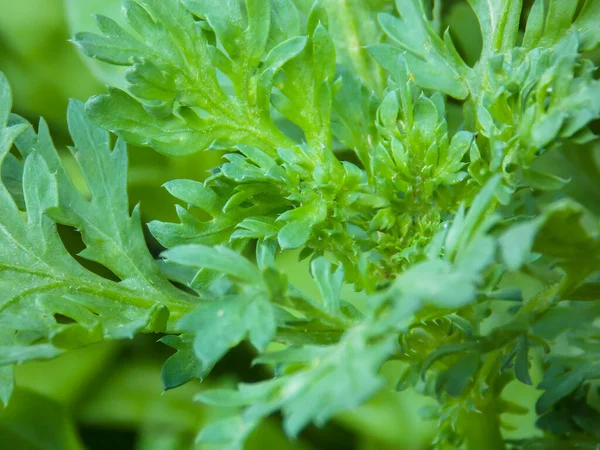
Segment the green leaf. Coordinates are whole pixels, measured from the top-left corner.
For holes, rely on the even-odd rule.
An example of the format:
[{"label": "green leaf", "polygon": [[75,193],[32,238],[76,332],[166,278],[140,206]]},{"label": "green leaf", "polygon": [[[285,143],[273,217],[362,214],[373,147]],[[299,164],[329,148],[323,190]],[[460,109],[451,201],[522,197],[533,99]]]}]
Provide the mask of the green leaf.
[{"label": "green leaf", "polygon": [[193,340],[193,336],[183,334],[182,336],[167,335],[160,339],[160,342],[177,350],[176,353],[169,357],[165,362],[162,368],[161,375],[163,387],[165,391],[178,387],[194,379],[198,379],[202,380],[207,373],[202,367],[192,348]]},{"label": "green leaf", "polygon": [[518,380],[525,384],[530,385],[532,384],[532,382],[529,371],[529,359],[528,354],[529,348],[527,336],[523,336],[517,339],[517,352],[515,362],[515,374]]},{"label": "green leaf", "polygon": [[[570,394],[583,382],[584,378],[580,370],[570,371],[558,377],[554,382],[550,389],[544,392],[538,400],[536,404],[536,411],[540,414],[549,410],[563,398]],[[539,386],[543,388],[543,384]]]},{"label": "green leaf", "polygon": [[217,300],[208,303],[183,317],[178,324],[180,329],[193,335],[193,351],[201,363],[201,369],[205,374],[230,349],[247,337],[257,349],[263,350],[272,339],[276,331],[277,323],[274,310],[268,299],[269,295],[261,273],[254,265],[237,253],[225,247],[212,247],[197,245],[189,245],[176,247],[167,251],[162,255],[168,260],[184,266],[212,270],[220,274],[227,274],[239,281],[246,292],[238,294],[220,294]]},{"label": "green leaf", "polygon": [[[69,26],[69,31],[72,35],[76,33],[96,31],[97,27],[95,18],[99,15],[104,15],[110,17],[118,16],[122,4],[122,0],[93,0],[82,2],[75,0],[67,0],[65,8],[67,22]],[[94,76],[105,85],[124,87],[124,66],[112,66],[92,58],[85,58],[84,61]]]},{"label": "green leaf", "polygon": [[596,26],[597,22],[600,17],[600,5],[596,2],[592,0],[586,0],[574,24],[581,37],[582,45],[582,50],[590,50],[596,47],[600,41],[600,32]]},{"label": "green leaf", "polygon": [[195,334],[193,349],[196,356],[200,361],[204,371],[208,371],[219,360],[224,356],[227,351],[241,342],[245,337],[247,330],[245,322],[245,308],[248,303],[244,297],[226,297],[220,301],[211,303],[184,317],[179,325],[182,330]]},{"label": "green leaf", "polygon": [[116,22],[109,18],[101,15],[95,17],[98,26],[106,36],[103,37],[87,32],[79,33],[75,38],[75,42],[83,51],[86,56],[92,57],[101,61],[117,65],[129,66],[134,58],[139,58],[144,56],[144,46],[132,37],[120,26]]},{"label": "green leaf", "polygon": [[[417,84],[424,89],[435,89],[459,99],[465,99],[470,93],[464,79],[467,67],[463,61],[452,56],[453,46],[448,35],[445,43],[440,37],[436,35],[426,17],[420,0],[413,0],[405,1],[397,0],[396,5],[400,18],[385,13],[379,14],[378,19],[382,28],[389,37],[404,50],[404,56],[412,73],[414,74]],[[374,55],[387,70],[392,69],[392,75],[396,75],[392,68],[396,65],[397,54],[390,49],[384,52],[384,48],[375,46]]]},{"label": "green leaf", "polygon": [[[196,0],[184,0],[183,3],[191,12],[207,21],[216,34],[218,39],[224,47],[231,59],[237,58],[244,50],[248,51],[247,45],[252,45],[250,38],[255,37],[250,34],[247,39],[244,35],[244,30],[247,25],[245,18],[240,7],[240,2],[236,0],[227,0],[223,1],[215,0],[202,1]],[[252,1],[251,4],[256,9],[256,3],[265,3]],[[261,40],[258,40],[257,46],[261,44]],[[255,28],[254,24],[251,25]]]},{"label": "green leaf", "polygon": [[465,390],[472,381],[481,363],[480,361],[481,357],[477,351],[468,353],[455,364],[447,370],[442,373],[438,379],[436,385],[437,392],[440,392],[442,388],[452,397],[459,397]]},{"label": "green leaf", "polygon": [[320,23],[319,23],[315,29],[312,37],[313,49],[313,63],[314,71],[313,76],[316,86],[319,86],[323,83],[328,84],[332,81],[336,71],[336,55],[334,46],[330,36],[326,28]]},{"label": "green leaf", "polygon": [[575,259],[588,257],[594,259],[598,251],[599,237],[600,232],[597,222],[583,206],[569,199],[564,199],[553,203],[544,209],[544,227],[536,241],[534,249],[541,249],[545,254],[568,259]]},{"label": "green leaf", "polygon": [[258,84],[257,100],[263,109],[263,114],[268,114],[267,107],[271,100],[271,90],[275,76],[286,63],[301,53],[304,49],[308,41],[307,37],[301,36],[293,36],[273,47],[265,57],[262,70],[259,77]]},{"label": "green leaf", "polygon": [[368,47],[369,51],[379,64],[388,72],[393,76],[397,77],[405,72],[406,60],[405,53],[402,48],[387,44],[373,44]]},{"label": "green leaf", "polygon": [[270,0],[246,0],[247,19],[248,25],[247,29],[248,43],[249,41],[248,58],[251,64],[258,64],[263,56],[269,35],[270,21],[271,17],[270,4]]},{"label": "green leaf", "polygon": [[446,262],[438,260],[416,264],[397,278],[393,284],[392,292],[418,299],[424,303],[433,305],[439,308],[459,308],[472,302],[476,295],[476,288],[475,284],[479,278],[477,274],[459,271]]},{"label": "green leaf", "polygon": [[553,111],[555,112],[546,116],[533,127],[532,134],[533,141],[537,147],[544,147],[554,139],[567,117],[563,111]]},{"label": "green leaf", "polygon": [[483,58],[489,58],[493,53],[500,52],[506,52],[511,50],[515,47],[517,38],[520,19],[521,5],[521,0],[469,0],[469,3],[477,16],[480,26],[483,38]]},{"label": "green leaf", "polygon": [[533,5],[527,19],[527,23],[525,32],[522,43],[523,47],[531,49],[537,46],[543,35],[545,15],[545,6],[543,0],[536,0]]},{"label": "green leaf", "polygon": [[231,239],[256,239],[260,238],[267,239],[274,238],[278,235],[279,227],[275,224],[275,220],[267,217],[248,217],[236,226],[236,231],[231,235]]},{"label": "green leaf", "polygon": [[353,408],[360,404],[382,387],[382,381],[376,373],[377,369],[390,350],[390,341],[380,343],[373,347],[369,352],[365,352],[360,341],[355,342],[351,339],[345,342],[346,348],[345,358],[339,362],[337,367],[332,366],[334,360],[325,360],[313,371],[290,378],[290,387],[297,383],[301,383],[296,390],[289,390],[284,393],[284,429],[289,436],[294,436],[312,420],[321,425],[329,418],[337,412]]},{"label": "green leaf", "polygon": [[[141,331],[165,331],[170,312],[181,315],[195,299],[171,286],[149,254],[141,229],[138,209],[130,214],[126,191],[126,154],[124,144],[118,143],[111,151],[108,133],[93,126],[83,117],[83,104],[72,102],[68,111],[69,126],[75,144],[72,151],[87,182],[91,198],[86,198],[75,189],[51,141],[46,124],[42,121],[36,134],[23,119],[13,116],[8,127],[0,127],[0,160],[4,159],[13,139],[25,161],[22,181],[26,215],[22,215],[4,185],[0,185],[0,265],[2,269],[0,276],[0,326],[3,336],[10,336],[0,344],[0,366],[40,358],[51,358],[68,349],[104,339],[126,339]],[[63,224],[79,229],[86,247],[80,255],[102,264],[116,275],[120,281],[112,281],[87,270],[67,252],[50,216]],[[68,318],[75,323],[62,323],[55,318],[60,315]]]},{"label": "green leaf", "polygon": [[200,269],[207,269],[233,276],[250,283],[260,282],[260,273],[257,268],[246,259],[237,253],[223,246],[212,247],[195,244],[190,244],[183,246],[179,246],[163,252],[162,257],[169,261],[179,264]]},{"label": "green leaf", "polygon": [[0,125],[2,128],[6,127],[10,113],[12,105],[12,92],[10,86],[6,77],[2,74],[0,77]]},{"label": "green leaf", "polygon": [[214,217],[219,215],[224,207],[224,203],[214,191],[203,183],[192,180],[173,180],[165,183],[164,187],[169,191],[169,193],[195,207],[202,209]]},{"label": "green leaf", "polygon": [[459,209],[449,230],[446,240],[446,254],[450,257],[459,249],[467,245],[472,237],[477,233],[479,227],[483,224],[487,212],[489,211],[499,186],[500,180],[499,176],[495,176],[488,181],[475,198],[465,217],[464,213],[464,209]]},{"label": "green leaf", "polygon": [[2,164],[1,173],[1,180],[4,185],[20,210],[25,210],[25,202],[22,183],[23,171],[23,166],[13,154],[9,153],[6,157]]},{"label": "green leaf", "polygon": [[246,310],[246,316],[248,331],[248,338],[254,347],[261,351],[264,350],[274,337],[277,326],[275,313],[272,305],[267,301],[253,301]]},{"label": "green leaf", "polygon": [[[180,245],[191,244],[216,245],[227,243],[230,239],[237,225],[242,221],[244,216],[266,212],[261,208],[254,210],[249,210],[242,208],[231,209],[232,200],[228,202],[218,194],[209,184],[191,180],[175,180],[165,183],[164,187],[173,195],[188,204],[189,211],[177,204],[176,211],[181,223],[167,223],[159,221],[153,221],[148,224],[148,228],[153,235],[163,246],[168,248]],[[193,214],[194,208],[199,208],[213,217],[210,221],[201,221]]]},{"label": "green leaf", "polygon": [[[276,36],[278,40],[269,45],[270,54],[266,55],[268,38],[274,39],[269,27],[281,27],[281,11],[275,7],[271,15],[270,0],[248,0],[242,9],[238,1],[216,2],[200,2],[189,0],[184,5],[177,0],[133,0],[125,2],[124,11],[129,26],[138,34],[134,36],[107,18],[99,18],[98,25],[104,36],[82,33],[75,35],[75,42],[88,55],[111,63],[131,66],[126,75],[128,93],[112,88],[108,94],[94,97],[88,101],[87,110],[93,121],[135,145],[150,146],[167,155],[188,155],[216,145],[248,144],[262,147],[272,154],[280,147],[291,147],[294,143],[277,128],[271,116],[269,103],[274,76],[284,64],[298,55],[304,46],[305,39],[294,34]],[[192,13],[207,21],[197,29]],[[218,69],[228,77],[227,83],[218,74]],[[216,36],[218,44],[211,41],[212,31]]]},{"label": "green leaf", "polygon": [[269,73],[271,77],[288,61],[300,53],[304,48],[307,42],[307,38],[303,36],[293,36],[273,47],[265,57],[264,64],[264,68],[261,76],[261,80],[264,80],[267,73]]},{"label": "green leaf", "polygon": [[502,235],[499,239],[500,247],[503,259],[508,269],[514,271],[519,269],[531,256],[531,251],[537,234],[544,220],[534,220],[512,226],[506,231]]},{"label": "green leaf", "polygon": [[[421,376],[424,377],[426,373],[433,364],[440,359],[449,356],[454,355],[461,352],[466,351],[476,350],[478,345],[477,342],[465,342],[457,344],[447,344],[440,347],[436,349],[428,355],[424,361],[421,370]],[[476,351],[472,353],[477,353]]]},{"label": "green leaf", "polygon": [[369,155],[378,140],[375,124],[375,116],[378,100],[374,92],[369,90],[362,80],[358,79],[354,73],[341,69],[342,87],[333,100],[332,130],[334,137],[348,147],[355,150],[361,162],[368,169],[371,163]]},{"label": "green leaf", "polygon": [[[45,358],[107,339],[129,339],[141,332],[167,333],[161,340],[175,349],[161,371],[164,390],[207,375],[231,348],[247,340],[257,352],[252,364],[265,364],[273,376],[259,382],[205,392],[196,398],[210,405],[236,409],[231,418],[210,407],[200,412],[220,416],[197,436],[200,442],[241,450],[247,437],[265,420],[278,412],[287,435],[294,438],[311,423],[319,426],[366,402],[393,377],[436,401],[437,435],[408,440],[385,435],[386,417],[378,402],[369,403],[357,434],[362,446],[489,448],[595,447],[599,401],[598,270],[600,263],[600,226],[594,201],[598,175],[593,121],[600,117],[600,87],[594,62],[600,12],[594,0],[470,0],[461,5],[440,0],[318,0],[125,0],[122,21],[95,15],[97,33],[77,33],[73,42],[99,63],[117,66],[118,88],[69,107],[68,122],[74,144],[64,165],[43,121],[35,128],[10,112],[12,96],[4,76],[0,78],[0,400],[6,405],[14,388],[12,365]],[[148,249],[138,206],[130,210],[127,188],[127,141],[175,157],[207,150],[224,150],[223,162],[202,182],[179,178],[163,185],[176,203],[177,222],[151,221],[149,229],[165,250],[158,263]],[[130,371],[119,371],[120,389],[101,389],[80,418],[110,418],[111,422],[139,423],[140,363],[134,362]],[[190,446],[185,438],[199,416],[183,418],[171,408],[141,420],[139,447]],[[520,408],[512,401],[512,378],[529,385],[541,375],[537,425],[548,435],[539,439],[501,429],[506,415],[523,412],[527,399],[518,392]],[[479,22],[484,45],[477,63],[479,34],[467,22]],[[74,256],[69,250],[73,232],[83,251]],[[178,176],[198,179],[203,175],[191,166]],[[532,6],[527,26],[520,28],[522,8]],[[584,196],[591,212],[568,196]],[[377,422],[377,434],[369,433],[365,420]],[[548,353],[529,352],[535,341]],[[560,163],[553,155],[562,147]]]},{"label": "green leaf", "polygon": [[13,366],[4,366],[0,368],[0,400],[4,406],[8,405],[10,399],[14,390],[14,383]]},{"label": "green leaf", "polygon": [[550,191],[558,191],[565,187],[571,180],[562,178],[552,174],[537,171],[530,169],[523,169],[524,179],[535,189]]},{"label": "green leaf", "polygon": [[322,203],[315,203],[303,206],[287,211],[279,216],[276,220],[286,223],[280,230],[278,234],[278,242],[283,249],[291,249],[303,246],[309,238],[312,227],[322,222],[327,217]]},{"label": "green leaf", "polygon": [[[284,415],[284,428],[289,437],[295,437],[311,420],[320,426],[336,413],[356,407],[382,387],[383,381],[377,372],[382,362],[392,350],[393,346],[391,340],[378,341],[367,346],[366,336],[358,332],[350,332],[338,345],[327,347],[313,347],[301,355],[301,361],[308,364],[306,369],[281,378],[250,385],[239,385],[237,395],[229,392],[214,392],[208,395],[202,394],[199,398],[213,404],[226,405],[251,405],[243,414],[244,422],[235,421],[240,426],[244,424],[253,427],[268,414],[277,409],[281,409]],[[209,428],[212,435],[213,430],[219,430],[218,435],[223,441],[233,430],[222,431],[221,425],[214,424],[216,428]],[[280,355],[286,360],[285,364],[294,364],[294,358],[290,359],[285,355]],[[243,437],[245,427],[241,427]]]},{"label": "green leaf", "polygon": [[292,222],[287,224],[282,227],[278,234],[278,242],[282,249],[292,249],[301,247],[305,244],[310,236],[310,231],[311,223],[307,221],[298,221],[296,222]]},{"label": "green leaf", "polygon": [[338,266],[334,272],[331,271],[331,263],[324,257],[315,258],[311,263],[311,273],[318,286],[322,296],[325,310],[331,314],[338,314],[340,307],[340,295],[344,278],[344,270],[342,265]]},{"label": "green leaf", "polygon": [[[193,153],[209,146],[215,139],[225,137],[226,124],[216,125],[215,134],[207,136],[183,118],[172,116],[163,118],[155,117],[149,113],[132,97],[120,90],[112,88],[107,95],[93,97],[87,101],[86,109],[90,119],[104,128],[110,130],[132,144],[144,146],[151,146],[164,154],[181,156]],[[198,124],[202,123],[201,119],[196,119]]]},{"label": "green leaf", "polygon": [[[14,390],[15,386],[14,375],[12,366],[0,366],[0,401],[3,407],[7,406]],[[11,344],[13,338],[12,333],[8,330],[4,330],[0,329],[0,345],[5,346]]]},{"label": "green leaf", "polygon": [[571,25],[578,5],[578,1],[568,0],[551,0],[549,3],[544,31],[543,39],[547,44],[556,42],[557,38],[562,37],[567,31]]},{"label": "green leaf", "polygon": [[221,444],[223,448],[234,450],[242,450],[244,447],[244,441],[253,429],[255,425],[239,417],[233,417],[214,422],[207,425],[198,435],[197,441],[208,444]]},{"label": "green leaf", "polygon": [[184,331],[195,334],[193,346],[195,354],[202,364],[202,370],[209,371],[215,363],[222,358],[229,349],[237,345],[247,336],[257,349],[262,350],[271,340],[275,332],[276,324],[274,313],[272,307],[266,299],[259,295],[229,295],[207,304],[187,315],[179,323],[179,327]]},{"label": "green leaf", "polygon": [[268,47],[272,48],[278,43],[295,36],[302,35],[301,27],[302,27],[299,13],[293,0],[272,0],[270,5],[271,11],[271,23]]}]

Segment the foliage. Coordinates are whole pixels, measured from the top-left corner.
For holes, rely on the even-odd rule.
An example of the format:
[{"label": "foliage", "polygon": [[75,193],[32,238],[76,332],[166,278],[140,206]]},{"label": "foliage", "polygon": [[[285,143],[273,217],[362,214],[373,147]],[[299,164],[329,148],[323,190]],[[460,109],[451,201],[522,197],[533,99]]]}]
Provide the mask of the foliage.
[{"label": "foliage", "polygon": [[[14,387],[12,365],[55,356],[99,341],[128,339],[139,333],[163,333],[162,342],[176,350],[162,368],[164,390],[206,377],[230,349],[247,340],[271,376],[258,382],[202,391],[196,400],[229,408],[232,413],[202,428],[197,440],[230,449],[240,448],[259,424],[279,411],[285,433],[292,439],[311,423],[320,425],[360,406],[389,385],[381,370],[385,362],[400,363],[395,389],[416,391],[437,401],[422,414],[439,421],[433,449],[592,448],[600,428],[598,320],[600,316],[600,222],[585,200],[568,194],[569,184],[578,184],[578,171],[563,177],[543,167],[547,155],[597,154],[597,138],[590,128],[600,116],[600,85],[590,53],[600,42],[598,1],[536,0],[525,15],[521,0],[468,0],[481,28],[482,51],[475,65],[467,65],[448,30],[441,34],[444,7],[440,1],[405,0],[357,2],[269,0],[127,0],[122,4],[126,25],[100,15],[95,17],[100,34],[80,32],[72,40],[87,56],[125,69],[125,85],[68,107],[71,149],[88,191],[75,188],[42,120],[36,132],[26,120],[11,113],[11,92],[4,76],[0,76],[0,400],[7,405]],[[126,144],[149,147],[172,158],[210,150],[224,151],[223,161],[204,182],[176,178],[163,186],[176,199],[178,222],[150,221],[147,228],[164,249],[156,261],[145,242],[139,208],[128,209]],[[535,409],[540,433],[510,440],[504,414],[520,414],[532,407],[505,398],[506,387],[514,381],[540,389]],[[291,253],[309,262],[315,294],[290,282],[291,272],[280,261]],[[56,224],[76,228],[86,248],[76,256],[66,250]],[[450,123],[450,116],[459,114],[459,128]],[[590,181],[597,191],[600,176]]]}]

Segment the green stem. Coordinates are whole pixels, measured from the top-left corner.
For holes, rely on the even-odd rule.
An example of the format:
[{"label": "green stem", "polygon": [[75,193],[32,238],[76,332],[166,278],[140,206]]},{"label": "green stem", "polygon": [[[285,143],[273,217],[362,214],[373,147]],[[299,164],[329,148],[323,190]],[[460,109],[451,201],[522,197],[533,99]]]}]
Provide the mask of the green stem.
[{"label": "green stem", "polygon": [[465,415],[464,424],[467,448],[469,450],[506,450],[503,436],[501,435],[499,418],[495,413],[491,412],[486,413],[485,409],[481,412],[470,412]]}]

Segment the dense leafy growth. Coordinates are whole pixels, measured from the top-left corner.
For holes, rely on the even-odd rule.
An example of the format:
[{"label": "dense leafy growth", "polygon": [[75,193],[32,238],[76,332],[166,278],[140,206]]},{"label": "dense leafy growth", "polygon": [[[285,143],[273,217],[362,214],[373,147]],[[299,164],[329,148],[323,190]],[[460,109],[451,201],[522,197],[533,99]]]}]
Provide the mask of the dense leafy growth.
[{"label": "dense leafy growth", "polygon": [[[271,370],[271,379],[201,392],[198,401],[231,408],[232,414],[203,428],[197,439],[231,449],[242,448],[246,437],[270,415],[280,410],[286,435],[296,437],[310,422],[319,425],[361,405],[383,388],[410,389],[437,400],[426,414],[440,423],[432,449],[593,449],[600,438],[600,228],[598,205],[568,190],[578,173],[549,173],[544,159],[556,153],[573,162],[582,154],[598,154],[597,137],[589,127],[600,115],[600,85],[591,54],[600,44],[600,3],[594,0],[537,0],[524,10],[521,0],[468,0],[481,28],[482,48],[476,64],[467,64],[444,24],[442,1],[317,1],[311,6],[299,0],[127,0],[122,4],[126,25],[104,16],[95,17],[100,34],[78,33],[73,40],[87,56],[126,68],[126,90],[114,88],[83,103],[72,101],[67,114],[74,155],[88,190],[76,189],[55,149],[44,121],[35,129],[11,111],[11,92],[4,76],[0,80],[0,400],[8,404],[13,388],[12,365],[53,356],[101,340],[132,338],[137,332],[164,332],[161,342],[177,350],[162,367],[165,390],[208,375],[229,350],[247,339],[257,353],[254,362]],[[222,150],[224,162],[203,181],[174,179],[163,186],[178,200],[178,223],[151,221],[147,228],[165,249],[156,262],[146,246],[138,207],[130,211],[127,196],[127,141],[175,158],[207,150]],[[520,414],[532,407],[505,398],[504,389],[514,380],[540,389],[536,406],[538,433],[518,441],[507,438],[504,414]],[[315,293],[289,282],[290,272],[279,261],[291,253],[308,263]],[[74,227],[81,235],[86,249],[75,257],[64,246],[56,224]],[[399,365],[391,385],[380,369],[389,360]],[[599,190],[600,172],[591,175],[592,189]],[[85,259],[105,267],[97,271]]]}]

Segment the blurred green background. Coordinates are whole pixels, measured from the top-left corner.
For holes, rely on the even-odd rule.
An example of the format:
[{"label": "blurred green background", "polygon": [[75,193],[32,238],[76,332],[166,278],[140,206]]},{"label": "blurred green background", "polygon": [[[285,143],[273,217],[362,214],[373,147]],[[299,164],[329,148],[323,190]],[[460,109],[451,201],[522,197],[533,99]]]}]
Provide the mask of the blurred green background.
[{"label": "blurred green background", "polygon": [[[208,446],[194,446],[194,435],[204,422],[229,411],[205,407],[193,401],[194,394],[205,386],[260,380],[269,375],[260,368],[251,368],[252,350],[243,345],[233,350],[217,367],[205,384],[193,383],[163,394],[160,379],[160,367],[171,351],[157,342],[158,336],[144,336],[125,343],[105,343],[74,351],[53,361],[34,363],[19,367],[16,373],[18,388],[10,406],[0,413],[0,448],[9,450],[50,449],[56,450],[91,449],[181,450]],[[122,85],[121,71],[95,61],[85,61],[68,39],[73,31],[94,30],[93,13],[103,13],[120,21],[120,0],[0,0],[0,70],[6,74],[14,90],[14,112],[35,123],[41,115],[49,122],[58,148],[64,149],[69,143],[65,117],[68,98],[83,100],[104,90],[105,84]],[[430,402],[412,393],[384,392],[358,410],[344,415],[323,429],[311,427],[294,442],[289,442],[280,431],[279,420],[275,417],[256,432],[248,445],[249,449],[290,449],[425,450],[435,433],[435,424],[422,419],[418,412]],[[176,178],[202,179],[219,160],[219,154],[211,153],[170,160],[147,149],[130,148],[130,195],[132,204],[140,202],[144,219],[175,220],[173,200],[161,186],[165,181]],[[541,163],[555,167],[562,176],[577,176],[578,182],[571,187],[570,194],[597,212],[600,208],[600,194],[596,183],[585,181],[597,179],[600,156],[598,145],[573,152],[569,148],[545,158]],[[476,61],[481,41],[479,30],[472,12],[465,2],[447,1],[445,20],[461,32],[455,34],[458,47],[470,64]],[[535,403],[536,390],[516,384],[509,386],[507,394],[527,407]],[[531,414],[506,420],[518,425],[511,437],[523,437],[532,434],[535,415]],[[66,244],[75,252],[82,245],[74,230],[62,229]],[[291,282],[304,286],[310,285],[307,269],[290,271]],[[78,186],[85,190],[85,185],[68,155],[63,152]],[[384,369],[392,384],[398,369],[389,363]],[[282,264],[298,265],[292,253]],[[157,244],[149,239],[150,248],[158,254]],[[461,110],[455,105],[449,108],[450,114]]]}]

